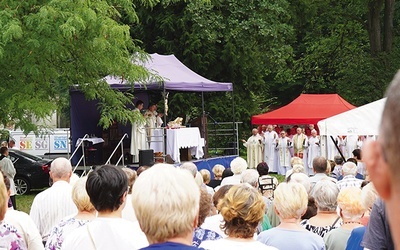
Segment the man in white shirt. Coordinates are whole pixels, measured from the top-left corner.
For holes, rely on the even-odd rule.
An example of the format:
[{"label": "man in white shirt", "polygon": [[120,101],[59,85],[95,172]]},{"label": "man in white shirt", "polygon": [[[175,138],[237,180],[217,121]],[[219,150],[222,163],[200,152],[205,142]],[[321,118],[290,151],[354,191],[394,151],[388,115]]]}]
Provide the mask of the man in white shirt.
[{"label": "man in white shirt", "polygon": [[51,229],[62,219],[67,216],[77,213],[77,209],[72,199],[72,186],[69,184],[72,173],[72,167],[70,161],[61,157],[56,159],[51,163],[50,176],[53,181],[53,185],[49,188],[43,191],[36,196],[33,201],[30,212],[30,216],[35,223],[42,237],[44,242],[47,241]]},{"label": "man in white shirt", "polygon": [[345,164],[344,162],[342,169],[343,179],[337,182],[337,187],[338,185],[339,190],[341,190],[348,187],[356,187],[361,188],[362,180],[355,178],[355,177],[357,174],[357,166],[355,163],[351,162],[346,162]]}]

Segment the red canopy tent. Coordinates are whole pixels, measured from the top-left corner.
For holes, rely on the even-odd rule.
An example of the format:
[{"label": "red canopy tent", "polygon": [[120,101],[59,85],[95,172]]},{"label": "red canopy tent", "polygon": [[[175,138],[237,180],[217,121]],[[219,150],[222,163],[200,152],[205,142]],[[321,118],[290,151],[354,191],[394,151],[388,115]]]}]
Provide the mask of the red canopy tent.
[{"label": "red canopy tent", "polygon": [[301,94],[300,96],[287,105],[276,110],[266,113],[252,116],[252,124],[317,124],[318,121],[355,108],[355,107],[342,98],[337,94]]}]

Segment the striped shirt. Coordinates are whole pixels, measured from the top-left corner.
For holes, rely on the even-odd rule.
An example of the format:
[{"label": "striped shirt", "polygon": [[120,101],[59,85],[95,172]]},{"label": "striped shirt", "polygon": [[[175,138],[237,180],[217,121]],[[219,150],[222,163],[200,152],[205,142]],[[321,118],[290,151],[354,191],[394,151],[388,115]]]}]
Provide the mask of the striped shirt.
[{"label": "striped shirt", "polygon": [[35,197],[31,207],[30,214],[31,217],[35,223],[43,239],[43,241],[47,241],[49,234],[51,229],[55,226],[64,218],[71,215],[71,216],[77,213],[77,209],[71,197],[72,193],[72,188],[70,184],[65,181],[60,180],[53,183],[52,187],[49,188],[40,193]]},{"label": "striped shirt", "polygon": [[356,187],[361,188],[362,180],[356,178],[352,175],[347,175],[343,177],[343,179],[337,182],[337,187],[338,185],[339,190],[341,190],[348,187]]}]

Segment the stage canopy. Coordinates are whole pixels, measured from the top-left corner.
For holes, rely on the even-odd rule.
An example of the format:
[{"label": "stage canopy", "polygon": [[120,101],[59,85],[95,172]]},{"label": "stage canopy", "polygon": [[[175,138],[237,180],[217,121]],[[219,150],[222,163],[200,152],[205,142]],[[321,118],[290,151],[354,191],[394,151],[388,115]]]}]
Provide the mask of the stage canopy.
[{"label": "stage canopy", "polygon": [[337,94],[301,94],[299,97],[287,105],[276,110],[263,114],[252,116],[252,124],[317,124],[318,121],[355,108],[355,107],[342,98]]},{"label": "stage canopy", "polygon": [[380,122],[383,110],[387,98],[384,98],[373,102],[359,107],[325,119],[318,122],[319,131],[321,135],[379,135],[379,130]]},{"label": "stage canopy", "polygon": [[[225,91],[233,91],[232,87],[232,83],[217,82],[209,80],[192,71],[181,62],[173,55],[160,55],[156,53],[154,54],[150,54],[150,58],[144,65],[149,71],[161,77],[163,81],[157,78],[149,79],[146,84],[135,83],[135,90],[142,89],[142,90],[149,89],[164,89],[168,91],[208,92]],[[127,82],[118,77],[112,76],[107,76],[105,79],[109,85],[110,85],[114,88],[123,88],[129,86]]]}]

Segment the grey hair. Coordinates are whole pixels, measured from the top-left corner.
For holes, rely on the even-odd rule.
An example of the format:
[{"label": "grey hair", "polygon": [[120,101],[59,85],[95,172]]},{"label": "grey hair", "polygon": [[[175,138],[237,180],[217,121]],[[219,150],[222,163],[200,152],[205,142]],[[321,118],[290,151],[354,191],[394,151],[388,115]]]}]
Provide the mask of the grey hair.
[{"label": "grey hair", "polygon": [[345,176],[347,175],[351,175],[356,176],[357,172],[357,165],[355,163],[351,162],[346,162],[345,164],[344,162],[342,169],[344,177]]},{"label": "grey hair", "polygon": [[246,160],[240,157],[237,157],[231,161],[230,165],[231,169],[234,174],[241,174],[248,166]]},{"label": "grey hair", "polygon": [[331,212],[336,211],[337,207],[337,197],[339,193],[339,189],[335,183],[333,181],[329,180],[319,180],[315,185],[311,193],[311,196],[315,199],[319,211],[329,211]]},{"label": "grey hair", "polygon": [[183,163],[180,167],[180,169],[184,169],[190,172],[195,179],[197,173],[198,172],[197,167],[194,163],[190,162],[187,162]]},{"label": "grey hair", "polygon": [[290,181],[288,182],[293,183],[298,183],[302,184],[305,188],[307,192],[308,193],[309,193],[311,189],[311,185],[309,177],[306,174],[302,173],[293,173],[291,176]]},{"label": "grey hair", "polygon": [[242,172],[241,181],[241,183],[247,183],[256,188],[258,187],[258,183],[259,175],[258,171],[254,169],[247,169]]}]

